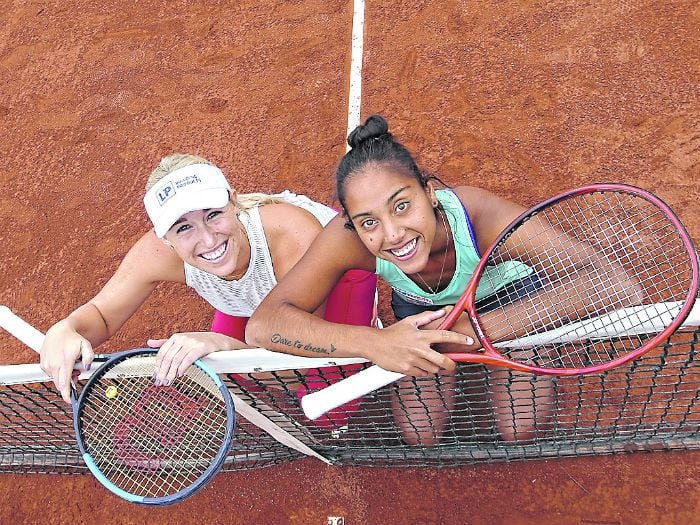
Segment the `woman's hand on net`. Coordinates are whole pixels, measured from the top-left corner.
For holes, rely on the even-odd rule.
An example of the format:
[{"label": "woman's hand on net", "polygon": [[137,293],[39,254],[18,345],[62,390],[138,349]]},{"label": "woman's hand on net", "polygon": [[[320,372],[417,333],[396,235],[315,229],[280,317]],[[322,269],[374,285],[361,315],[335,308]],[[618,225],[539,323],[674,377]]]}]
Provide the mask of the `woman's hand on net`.
[{"label": "woman's hand on net", "polygon": [[187,333],[176,333],[166,339],[149,339],[147,343],[150,348],[160,348],[156,357],[156,370],[154,377],[156,384],[166,386],[172,383],[175,378],[180,376],[198,359],[216,351],[233,348],[229,343],[232,339],[222,334],[211,332],[191,332]]},{"label": "woman's hand on net", "polygon": [[48,330],[40,351],[40,367],[51,377],[56,388],[65,402],[70,404],[71,379],[75,364],[78,359],[82,360],[83,369],[89,370],[94,358],[94,353],[91,343],[74,330],[63,320],[54,325]]},{"label": "woman's hand on net", "polygon": [[474,338],[449,330],[425,329],[429,327],[437,327],[447,313],[442,309],[437,311],[428,311],[407,317],[387,328],[377,331],[379,339],[376,350],[368,357],[374,362],[383,368],[407,375],[423,377],[444,372],[453,372],[456,365],[452,360],[433,349],[433,345],[449,344],[470,347],[474,344]]}]

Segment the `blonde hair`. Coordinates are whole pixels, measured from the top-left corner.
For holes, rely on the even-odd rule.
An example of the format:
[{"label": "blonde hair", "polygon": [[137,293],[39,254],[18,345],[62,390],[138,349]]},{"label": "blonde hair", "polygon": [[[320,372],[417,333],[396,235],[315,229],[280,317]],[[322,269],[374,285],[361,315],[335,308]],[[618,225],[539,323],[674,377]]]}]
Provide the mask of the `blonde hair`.
[{"label": "blonde hair", "polygon": [[[206,164],[215,166],[213,163],[201,157],[195,155],[178,153],[174,153],[162,158],[157,166],[149,176],[146,185],[146,191],[153,187],[157,182],[172,172],[193,164]],[[244,211],[259,206],[267,204],[284,202],[284,201],[272,195],[261,193],[249,193],[247,194],[238,194],[235,203],[239,209]]]}]

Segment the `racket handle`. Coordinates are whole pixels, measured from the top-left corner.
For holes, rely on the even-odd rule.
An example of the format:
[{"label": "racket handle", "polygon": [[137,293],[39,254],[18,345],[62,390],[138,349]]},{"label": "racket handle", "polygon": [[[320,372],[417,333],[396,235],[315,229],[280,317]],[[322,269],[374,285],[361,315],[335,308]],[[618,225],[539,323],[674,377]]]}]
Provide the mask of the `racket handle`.
[{"label": "racket handle", "polygon": [[374,365],[319,391],[305,396],[301,399],[301,405],[305,414],[310,420],[314,420],[331,410],[389,384],[402,378],[403,374],[385,370],[377,365]]},{"label": "racket handle", "polygon": [[6,306],[0,304],[0,326],[26,345],[39,353],[44,340],[44,334],[16,315]]}]

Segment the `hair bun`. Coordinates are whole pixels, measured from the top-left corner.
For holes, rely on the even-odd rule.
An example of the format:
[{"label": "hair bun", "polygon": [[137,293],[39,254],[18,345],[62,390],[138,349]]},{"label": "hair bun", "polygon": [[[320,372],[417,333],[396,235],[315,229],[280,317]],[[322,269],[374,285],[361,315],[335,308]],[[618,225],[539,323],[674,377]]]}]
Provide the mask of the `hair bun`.
[{"label": "hair bun", "polygon": [[354,148],[358,146],[363,142],[370,139],[378,138],[384,135],[389,135],[388,130],[389,130],[387,121],[380,115],[371,115],[365,122],[363,125],[359,125],[349,134],[347,141],[350,147]]}]

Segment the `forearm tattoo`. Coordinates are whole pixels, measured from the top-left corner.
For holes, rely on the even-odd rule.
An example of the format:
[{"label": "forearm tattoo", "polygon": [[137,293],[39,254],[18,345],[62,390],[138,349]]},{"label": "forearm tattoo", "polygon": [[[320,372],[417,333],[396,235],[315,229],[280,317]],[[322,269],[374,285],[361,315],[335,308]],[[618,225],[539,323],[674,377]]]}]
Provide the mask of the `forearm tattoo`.
[{"label": "forearm tattoo", "polygon": [[281,334],[276,333],[271,336],[271,342],[274,344],[278,344],[297,349],[301,349],[320,354],[330,354],[336,352],[336,347],[331,343],[329,348],[321,346],[315,346],[309,343],[305,343],[299,340],[294,340],[288,339]]}]

